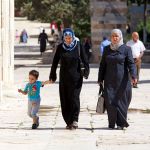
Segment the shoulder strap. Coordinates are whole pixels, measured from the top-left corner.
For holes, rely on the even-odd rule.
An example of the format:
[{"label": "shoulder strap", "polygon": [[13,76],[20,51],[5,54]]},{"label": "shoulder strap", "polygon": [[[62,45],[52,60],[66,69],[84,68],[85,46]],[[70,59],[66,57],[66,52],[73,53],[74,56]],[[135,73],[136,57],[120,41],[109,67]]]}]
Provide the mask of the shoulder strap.
[{"label": "shoulder strap", "polygon": [[100,82],[99,94],[98,92],[99,96],[102,92],[102,95],[104,93],[104,89],[102,84]]},{"label": "shoulder strap", "polygon": [[80,42],[78,40],[77,44],[79,56],[79,59],[81,55],[79,54],[81,53],[80,50]]},{"label": "shoulder strap", "polygon": [[77,44],[79,57],[80,62],[82,62],[81,56],[80,43],[78,40]]}]

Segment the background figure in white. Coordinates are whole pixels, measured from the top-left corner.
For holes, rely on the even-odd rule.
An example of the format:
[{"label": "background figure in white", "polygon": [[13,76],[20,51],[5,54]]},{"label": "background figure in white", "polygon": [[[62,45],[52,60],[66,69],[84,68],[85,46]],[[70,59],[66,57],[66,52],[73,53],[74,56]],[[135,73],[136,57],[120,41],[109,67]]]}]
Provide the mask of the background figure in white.
[{"label": "background figure in white", "polygon": [[42,26],[40,26],[39,31],[39,33],[42,33],[44,29]]},{"label": "background figure in white", "polygon": [[[139,77],[141,65],[141,59],[144,53],[144,52],[146,49],[142,41],[139,40],[139,34],[137,32],[133,32],[132,34],[132,38],[131,40],[127,42],[127,46],[131,47],[132,53],[136,67],[137,75],[138,82],[139,81]],[[132,87],[137,88],[137,84]]]}]

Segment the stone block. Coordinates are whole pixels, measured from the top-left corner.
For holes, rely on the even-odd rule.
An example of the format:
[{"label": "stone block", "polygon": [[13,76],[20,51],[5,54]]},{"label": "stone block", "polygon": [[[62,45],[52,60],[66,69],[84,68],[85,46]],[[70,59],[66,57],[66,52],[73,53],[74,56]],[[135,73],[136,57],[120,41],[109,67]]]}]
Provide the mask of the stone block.
[{"label": "stone block", "polygon": [[103,36],[105,36],[109,37],[112,29],[117,28],[121,29],[124,34],[126,30],[125,29],[127,18],[126,20],[127,8],[126,1],[124,0],[117,0],[119,1],[111,0],[113,1],[107,0],[108,1],[100,0],[91,0],[91,13],[92,11],[91,18],[91,34],[92,42],[93,58],[93,62],[97,62],[96,63],[100,60],[97,58],[99,51],[99,45],[101,41]]}]

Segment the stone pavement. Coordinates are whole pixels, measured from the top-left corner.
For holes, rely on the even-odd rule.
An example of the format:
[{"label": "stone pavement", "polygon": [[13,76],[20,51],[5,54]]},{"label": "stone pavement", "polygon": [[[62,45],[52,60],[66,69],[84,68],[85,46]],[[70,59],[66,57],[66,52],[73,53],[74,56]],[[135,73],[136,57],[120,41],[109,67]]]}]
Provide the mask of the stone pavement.
[{"label": "stone pavement", "polygon": [[[17,17],[15,18],[15,22],[14,26],[15,24],[14,32],[16,35],[16,30],[18,30],[19,37],[21,33],[23,29],[26,29],[28,36],[28,42],[26,43],[19,43],[19,38],[17,40],[16,38],[14,42],[16,46],[24,46],[33,45],[31,46],[35,45],[34,46],[40,45],[38,43],[38,37],[40,33],[40,27],[42,27],[46,30],[45,31],[49,37],[49,40],[53,40],[53,37],[52,39],[51,34],[50,23],[43,23],[36,21],[30,21],[26,19],[28,18],[21,17]],[[56,35],[58,33],[57,30],[55,31]]]},{"label": "stone pavement", "polygon": [[131,103],[129,112],[128,116],[128,120],[130,127],[123,131],[117,130],[107,130],[107,114],[100,115],[96,114],[95,111],[97,101],[98,93],[98,86],[96,82],[97,81],[98,65],[94,64],[91,64],[91,71],[89,79],[84,82],[81,94],[81,108],[79,124],[79,129],[71,131],[65,129],[65,124],[62,118],[61,113],[58,90],[58,79],[56,83],[57,84],[47,85],[41,90],[41,95],[42,99],[40,111],[39,113],[40,117],[40,127],[36,130],[31,130],[31,119],[27,115],[27,97],[17,93],[17,88],[23,88],[28,81],[28,74],[29,70],[33,69],[37,69],[40,73],[39,80],[43,81],[48,79],[49,74],[50,66],[49,64],[36,64],[36,60],[33,59],[31,65],[28,61],[28,57],[24,60],[25,66],[19,65],[19,59],[15,60],[16,67],[15,68],[15,81],[14,85],[4,85],[5,89],[3,94],[4,94],[3,100],[0,103],[0,150],[20,150],[18,149],[25,150],[29,149],[32,150],[45,150],[49,149],[54,150],[80,150],[84,149],[89,150],[136,150],[149,150],[150,144],[150,96],[149,92],[150,86],[150,64],[143,64],[141,72],[141,80],[138,89],[133,89],[133,98]]}]

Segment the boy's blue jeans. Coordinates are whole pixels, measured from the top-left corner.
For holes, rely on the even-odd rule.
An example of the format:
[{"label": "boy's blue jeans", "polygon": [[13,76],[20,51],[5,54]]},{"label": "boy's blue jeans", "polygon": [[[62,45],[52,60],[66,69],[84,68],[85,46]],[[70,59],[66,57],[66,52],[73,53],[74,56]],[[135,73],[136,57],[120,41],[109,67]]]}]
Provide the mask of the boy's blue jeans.
[{"label": "boy's blue jeans", "polygon": [[40,106],[40,100],[34,101],[32,101],[28,100],[28,113],[29,117],[34,118],[32,117],[37,117],[37,114],[39,110]]}]

